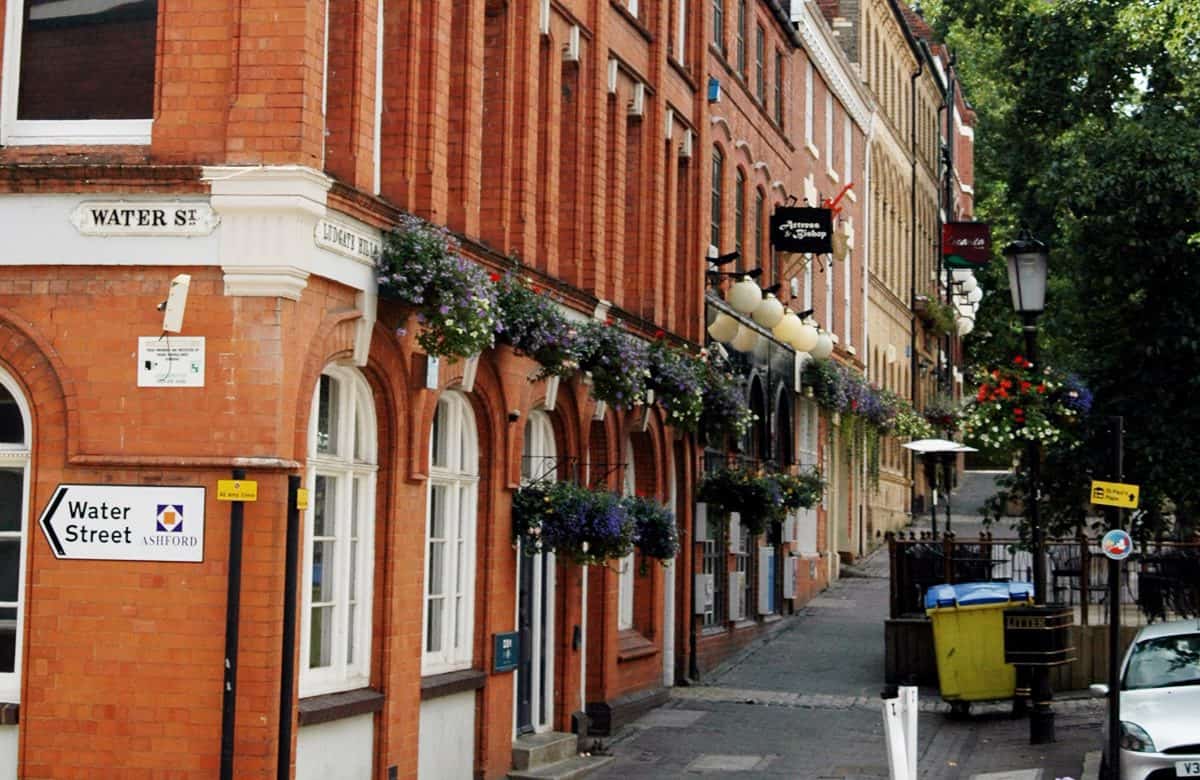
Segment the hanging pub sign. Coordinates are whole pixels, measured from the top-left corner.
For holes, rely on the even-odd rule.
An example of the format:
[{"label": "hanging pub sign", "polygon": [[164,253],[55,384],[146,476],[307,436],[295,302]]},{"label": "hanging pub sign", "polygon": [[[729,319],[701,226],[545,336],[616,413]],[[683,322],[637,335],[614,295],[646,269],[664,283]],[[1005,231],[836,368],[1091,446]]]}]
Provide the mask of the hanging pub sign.
[{"label": "hanging pub sign", "polygon": [[948,222],[943,225],[942,236],[942,252],[944,265],[949,268],[970,269],[980,268],[987,265],[991,256],[990,227],[989,223],[973,222]]},{"label": "hanging pub sign", "polygon": [[832,253],[832,210],[823,208],[779,206],[772,215],[770,222],[770,236],[772,247],[780,252],[827,254]]}]

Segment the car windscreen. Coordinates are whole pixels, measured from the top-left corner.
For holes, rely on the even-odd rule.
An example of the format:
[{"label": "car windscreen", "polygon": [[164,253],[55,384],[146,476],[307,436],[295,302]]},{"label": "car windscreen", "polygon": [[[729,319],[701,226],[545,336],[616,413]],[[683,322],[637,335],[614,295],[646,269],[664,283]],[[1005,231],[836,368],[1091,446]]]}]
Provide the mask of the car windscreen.
[{"label": "car windscreen", "polygon": [[1200,632],[1147,639],[1136,644],[1130,656],[1122,687],[1127,690],[1187,685],[1200,685]]}]

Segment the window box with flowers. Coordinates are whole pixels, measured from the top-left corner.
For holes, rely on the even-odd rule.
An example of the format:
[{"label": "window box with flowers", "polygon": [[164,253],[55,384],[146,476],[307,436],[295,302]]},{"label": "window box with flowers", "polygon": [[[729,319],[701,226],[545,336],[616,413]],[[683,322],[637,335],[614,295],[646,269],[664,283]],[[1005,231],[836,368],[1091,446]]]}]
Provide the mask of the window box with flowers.
[{"label": "window box with flowers", "polygon": [[655,400],[664,410],[668,425],[693,433],[698,430],[704,410],[706,367],[701,361],[678,349],[668,346],[660,330],[656,341],[651,344],[649,350],[649,376],[647,382],[650,389],[654,391]]},{"label": "window box with flowers", "polygon": [[537,287],[529,280],[515,273],[510,273],[496,280],[498,315],[496,327],[496,341],[512,346],[519,353],[529,356],[540,365],[541,369],[535,379],[546,377],[569,377],[578,371],[578,334],[576,329],[559,310],[555,299],[546,291]]},{"label": "window box with flowers", "polygon": [[590,375],[591,391],[594,398],[614,408],[627,409],[647,403],[647,380],[650,374],[648,347],[611,321],[601,322],[590,320],[580,324],[577,330],[577,349],[579,368]]}]

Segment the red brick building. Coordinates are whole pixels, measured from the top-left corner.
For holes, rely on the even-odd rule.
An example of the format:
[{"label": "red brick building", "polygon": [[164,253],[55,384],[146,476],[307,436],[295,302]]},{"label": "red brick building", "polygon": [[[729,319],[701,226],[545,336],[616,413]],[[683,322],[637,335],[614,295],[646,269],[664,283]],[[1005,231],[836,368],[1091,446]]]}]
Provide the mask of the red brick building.
[{"label": "red brick building", "polygon": [[[660,411],[603,412],[578,378],[552,393],[531,360],[504,346],[484,352],[473,376],[462,365],[431,362],[413,339],[409,312],[378,298],[374,262],[383,234],[409,213],[454,232],[470,259],[496,271],[514,268],[557,290],[572,317],[610,316],[646,340],[659,329],[699,349],[719,296],[705,285],[707,249],[736,250],[837,339],[836,359],[860,369],[866,345],[866,170],[870,107],[818,14],[769,0],[454,0],[213,3],[5,0],[0,98],[0,438],[0,777],[503,777],[524,734],[608,730],[653,705],[679,676],[704,673],[836,577],[839,557],[861,536],[862,466],[827,449],[832,421],[798,398],[791,350],[760,334],[772,357],[751,359],[748,402],[764,410],[749,457],[822,468],[830,485],[824,504],[769,539],[713,538],[694,521],[694,489],[706,461],[730,454],[667,426]],[[615,490],[653,496],[675,512],[684,545],[670,568],[630,560],[586,568],[518,554],[512,538],[511,494],[538,464]],[[765,226],[775,205],[834,198],[846,188],[838,225],[849,251],[830,265],[771,254]],[[707,574],[736,613],[694,611],[696,575]],[[524,649],[517,670],[499,668],[501,643],[515,631]],[[218,480],[257,484],[254,501],[223,501]]]}]

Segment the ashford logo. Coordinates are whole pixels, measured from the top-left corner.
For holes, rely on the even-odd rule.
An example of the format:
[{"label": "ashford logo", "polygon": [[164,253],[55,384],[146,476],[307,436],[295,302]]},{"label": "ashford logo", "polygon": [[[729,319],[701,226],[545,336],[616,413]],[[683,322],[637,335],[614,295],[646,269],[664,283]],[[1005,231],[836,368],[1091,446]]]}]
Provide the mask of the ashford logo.
[{"label": "ashford logo", "polygon": [[203,561],[205,492],[203,487],[175,487],[95,484],[72,484],[58,486],[39,522],[56,558],[63,559],[198,562]]},{"label": "ashford logo", "polygon": [[183,533],[183,509],[182,505],[172,504],[162,505],[164,504],[157,505],[156,528],[157,532],[179,533]]}]

